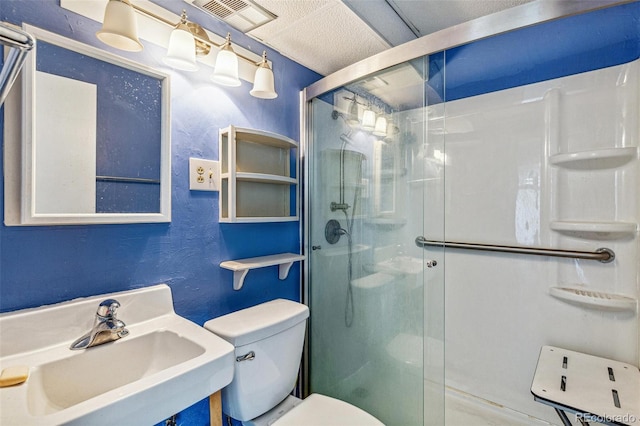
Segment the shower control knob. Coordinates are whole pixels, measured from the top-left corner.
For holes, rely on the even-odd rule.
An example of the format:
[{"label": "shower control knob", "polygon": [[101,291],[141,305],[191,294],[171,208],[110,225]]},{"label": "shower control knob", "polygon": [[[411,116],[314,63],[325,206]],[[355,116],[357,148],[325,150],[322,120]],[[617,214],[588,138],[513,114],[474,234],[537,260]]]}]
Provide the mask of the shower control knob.
[{"label": "shower control knob", "polygon": [[430,261],[426,261],[426,265],[429,269],[430,268],[437,266],[437,261],[435,260],[428,260]]},{"label": "shower control knob", "polygon": [[312,245],[312,250],[320,250],[321,248],[321,246],[319,245],[314,245],[313,247]]}]

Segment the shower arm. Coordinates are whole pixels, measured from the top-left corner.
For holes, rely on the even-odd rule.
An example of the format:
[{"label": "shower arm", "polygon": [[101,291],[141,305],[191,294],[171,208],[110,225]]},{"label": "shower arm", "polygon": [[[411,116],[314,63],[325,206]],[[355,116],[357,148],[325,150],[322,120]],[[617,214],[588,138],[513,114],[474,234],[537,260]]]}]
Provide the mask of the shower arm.
[{"label": "shower arm", "polygon": [[466,249],[474,250],[533,255],[560,257],[593,260],[597,260],[603,263],[609,263],[614,261],[615,257],[615,253],[610,248],[600,248],[593,252],[529,247],[506,246],[457,242],[428,240],[419,235],[415,240],[416,245],[423,248],[428,247],[436,247]]}]

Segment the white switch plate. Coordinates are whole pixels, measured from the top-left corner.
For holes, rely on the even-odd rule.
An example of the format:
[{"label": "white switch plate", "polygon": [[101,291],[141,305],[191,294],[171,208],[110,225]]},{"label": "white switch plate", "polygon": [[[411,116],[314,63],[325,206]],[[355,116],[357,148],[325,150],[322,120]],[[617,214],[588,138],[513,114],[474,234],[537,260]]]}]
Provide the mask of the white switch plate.
[{"label": "white switch plate", "polygon": [[211,191],[219,191],[220,181],[220,165],[219,161],[201,159],[197,158],[189,158],[189,186],[190,190]]}]

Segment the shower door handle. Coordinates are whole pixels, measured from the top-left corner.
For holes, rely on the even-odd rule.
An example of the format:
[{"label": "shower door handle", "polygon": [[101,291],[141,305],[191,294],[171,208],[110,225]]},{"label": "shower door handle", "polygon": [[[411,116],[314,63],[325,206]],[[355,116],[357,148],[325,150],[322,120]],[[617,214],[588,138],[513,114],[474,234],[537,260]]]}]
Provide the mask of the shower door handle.
[{"label": "shower door handle", "polygon": [[[426,245],[427,241],[423,236],[417,236],[415,240],[415,244],[419,247],[424,248],[427,244]],[[424,260],[424,263],[427,268],[432,268],[438,265],[436,260]]]}]

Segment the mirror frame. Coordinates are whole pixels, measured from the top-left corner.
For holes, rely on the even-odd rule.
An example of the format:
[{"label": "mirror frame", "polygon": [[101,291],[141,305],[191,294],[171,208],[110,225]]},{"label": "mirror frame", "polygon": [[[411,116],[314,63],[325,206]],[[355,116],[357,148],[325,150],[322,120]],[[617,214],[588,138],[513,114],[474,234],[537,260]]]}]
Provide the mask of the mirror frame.
[{"label": "mirror frame", "polygon": [[5,102],[4,146],[5,226],[51,225],[108,224],[143,223],[159,223],[171,221],[171,181],[170,78],[168,74],[105,51],[24,23],[23,29],[39,40],[157,79],[161,82],[161,125],[160,198],[160,211],[156,213],[58,213],[52,214],[35,212],[35,160],[34,133],[36,122],[34,101],[37,45],[26,59],[19,83],[15,85]]}]

